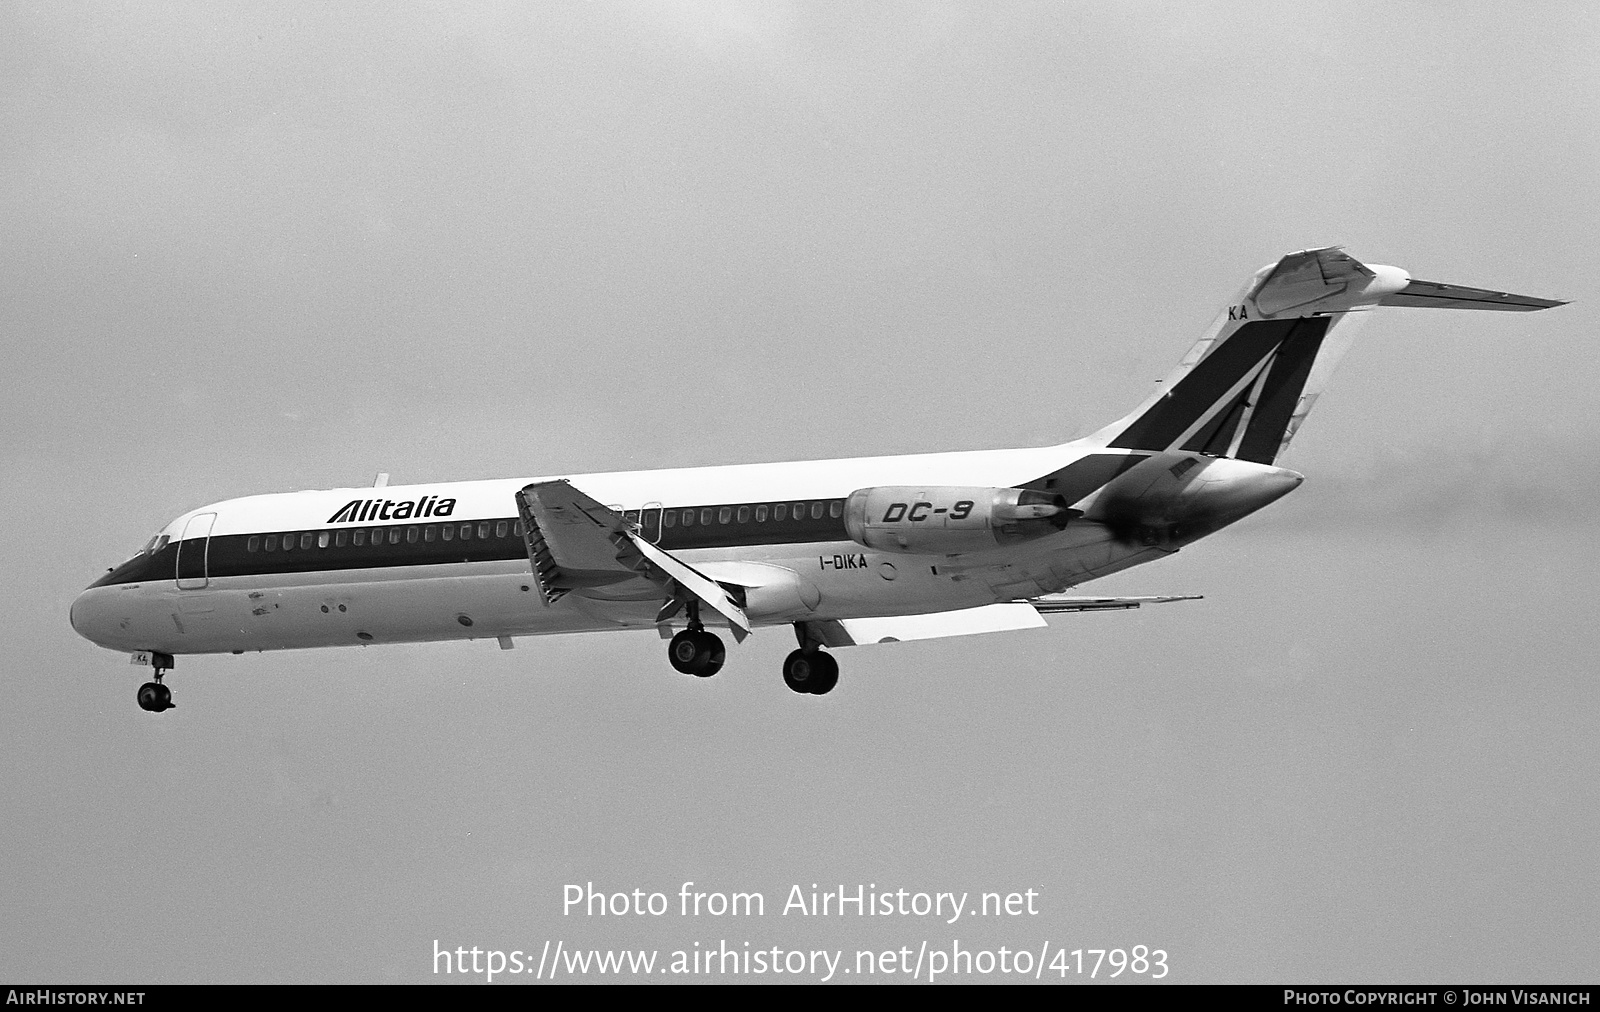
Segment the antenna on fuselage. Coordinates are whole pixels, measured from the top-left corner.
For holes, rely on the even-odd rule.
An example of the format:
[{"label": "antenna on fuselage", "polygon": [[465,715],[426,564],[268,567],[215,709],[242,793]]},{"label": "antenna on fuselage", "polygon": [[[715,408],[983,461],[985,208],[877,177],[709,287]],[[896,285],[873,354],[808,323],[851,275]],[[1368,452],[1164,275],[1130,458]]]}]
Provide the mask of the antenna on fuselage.
[{"label": "antenna on fuselage", "polygon": [[390,474],[386,471],[377,473],[372,487],[377,488],[386,487],[389,482]]}]

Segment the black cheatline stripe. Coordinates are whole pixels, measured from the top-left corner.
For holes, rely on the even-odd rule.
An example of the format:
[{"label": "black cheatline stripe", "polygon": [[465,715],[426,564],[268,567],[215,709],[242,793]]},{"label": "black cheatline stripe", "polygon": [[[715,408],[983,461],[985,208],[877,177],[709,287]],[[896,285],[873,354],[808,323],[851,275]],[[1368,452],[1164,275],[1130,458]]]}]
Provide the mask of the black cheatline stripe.
[{"label": "black cheatline stripe", "polygon": [[153,555],[140,554],[131,558],[100,577],[90,585],[90,589],[103,586],[174,580],[179,542],[171,542]]},{"label": "black cheatline stripe", "polygon": [[1115,447],[1164,451],[1283,340],[1300,320],[1250,322],[1241,326],[1207,357],[1200,362],[1154,405],[1108,445]]},{"label": "black cheatline stripe", "polygon": [[[387,568],[528,559],[523,540],[511,533],[515,517],[432,523],[303,529],[210,537],[205,553],[207,572],[189,571],[188,558],[200,556],[192,543],[184,554],[186,577],[224,577]],[[719,523],[716,516],[726,507],[737,517],[739,508],[746,506],[752,519],[757,506],[773,507],[772,503],[725,504],[672,507],[679,516],[691,508],[696,514],[696,524],[661,529],[660,547],[669,550],[849,541],[843,519],[829,516],[825,499],[823,517],[811,518],[808,508],[819,500],[803,500],[807,510],[803,519],[754,521]],[[91,587],[174,580],[180,542],[172,542],[156,554],[136,556],[94,582]],[[426,527],[472,526],[473,538],[446,541],[436,532],[433,542],[424,540]],[[266,538],[296,537],[295,549],[264,551]],[[370,535],[374,529],[382,531],[381,544],[354,545],[350,536],[359,530]],[[711,525],[698,523],[703,510],[714,511]],[[316,547],[319,534],[330,534],[329,548]],[[300,548],[298,538],[310,533],[313,547]],[[488,524],[490,537],[477,538],[477,527]],[[346,533],[346,543],[338,547],[331,536]],[[508,533],[503,537],[492,534],[504,522]],[[259,538],[257,551],[248,551],[249,539]],[[388,533],[398,532],[398,543],[389,544]],[[407,538],[415,530],[415,541]]]},{"label": "black cheatline stripe", "polygon": [[1246,403],[1254,383],[1247,383],[1228,408],[1218,413],[1214,419],[1203,427],[1183,446],[1184,450],[1218,456],[1225,455],[1246,408]]},{"label": "black cheatline stripe", "polygon": [[748,509],[751,520],[721,524],[714,517],[711,525],[700,524],[698,513],[694,527],[661,527],[659,545],[667,550],[809,543],[850,540],[842,516],[836,518],[828,515],[828,505],[835,500],[804,500],[806,508],[819,501],[824,505],[823,517],[813,518],[808,515],[796,521],[792,516],[778,521],[770,513],[767,520],[757,522],[753,518],[758,507],[773,508],[773,503],[724,504],[719,506],[675,507],[663,511],[681,515],[692,509],[698,511],[732,509],[736,518],[740,509]]},{"label": "black cheatline stripe", "polygon": [[1289,421],[1297,404],[1330,322],[1328,317],[1311,317],[1299,320],[1294,332],[1286,338],[1270,371],[1260,397],[1255,406],[1236,456],[1240,459],[1271,465],[1279,450]]},{"label": "black cheatline stripe", "polygon": [[1131,467],[1148,458],[1147,454],[1090,454],[1053,473],[1026,483],[1022,487],[1056,492],[1062,495],[1069,504],[1076,502],[1102,487]]}]

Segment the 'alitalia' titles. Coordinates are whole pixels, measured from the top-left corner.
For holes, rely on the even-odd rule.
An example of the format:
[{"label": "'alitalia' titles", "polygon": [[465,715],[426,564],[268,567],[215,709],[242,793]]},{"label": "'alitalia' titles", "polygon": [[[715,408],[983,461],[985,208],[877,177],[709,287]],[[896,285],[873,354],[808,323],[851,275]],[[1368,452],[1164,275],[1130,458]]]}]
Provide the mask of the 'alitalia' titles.
[{"label": "'alitalia' titles", "polygon": [[457,499],[427,496],[417,501],[365,500],[353,500],[346,504],[328,520],[327,524],[360,523],[375,520],[399,520],[432,517],[447,517],[453,514]]}]

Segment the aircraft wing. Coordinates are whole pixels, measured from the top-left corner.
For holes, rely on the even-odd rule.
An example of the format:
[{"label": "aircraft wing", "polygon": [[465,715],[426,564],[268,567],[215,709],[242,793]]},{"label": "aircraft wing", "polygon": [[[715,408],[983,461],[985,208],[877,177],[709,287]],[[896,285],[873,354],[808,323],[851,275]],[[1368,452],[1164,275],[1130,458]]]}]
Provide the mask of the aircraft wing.
[{"label": "aircraft wing", "polygon": [[1200,595],[1142,596],[1132,597],[1078,597],[1063,595],[1047,595],[1042,597],[951,611],[901,616],[810,621],[805,623],[812,638],[823,645],[834,648],[938,638],[1045,627],[1044,614],[1138,608],[1145,604],[1200,599]]},{"label": "aircraft wing", "polygon": [[824,646],[839,647],[940,638],[992,632],[1045,627],[1046,623],[1035,609],[1025,602],[994,604],[953,611],[902,616],[812,621],[805,623],[811,635]]},{"label": "aircraft wing", "polygon": [[729,620],[737,639],[750,632],[750,624],[741,607],[722,586],[640,536],[636,528],[620,514],[589,497],[564,480],[533,483],[515,493],[529,558],[542,600],[548,607],[570,592],[612,585],[640,577],[658,585],[668,599],[696,598]]},{"label": "aircraft wing", "polygon": [[1201,595],[1105,597],[1055,595],[1046,595],[1026,601],[1042,614],[1051,614],[1090,611],[1136,609],[1145,604],[1154,604],[1185,600],[1203,599]]}]

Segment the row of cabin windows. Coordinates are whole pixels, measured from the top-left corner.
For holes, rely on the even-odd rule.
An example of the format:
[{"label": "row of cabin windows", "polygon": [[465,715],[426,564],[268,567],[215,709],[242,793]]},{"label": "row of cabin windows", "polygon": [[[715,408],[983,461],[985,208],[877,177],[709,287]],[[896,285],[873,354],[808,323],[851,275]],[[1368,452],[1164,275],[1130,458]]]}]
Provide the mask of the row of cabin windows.
[{"label": "row of cabin windows", "polygon": [[374,546],[391,544],[444,541],[501,538],[511,535],[521,538],[523,534],[522,521],[499,520],[460,524],[392,526],[367,529],[342,530],[277,534],[249,537],[246,547],[248,552],[305,550],[364,546],[369,543]]},{"label": "row of cabin windows", "polygon": [[825,516],[836,519],[842,516],[844,500],[823,501],[732,506],[673,509],[664,510],[661,521],[662,528],[705,526],[720,524],[758,522],[780,522],[788,520],[821,519]]},{"label": "row of cabin windows", "polygon": [[[498,538],[523,536],[522,521],[499,520],[462,524],[390,526],[365,529],[291,533],[249,537],[246,547],[248,552],[322,548],[362,547],[369,542],[373,545],[425,542]],[[663,510],[660,521],[663,528],[723,525],[731,523],[801,521],[806,519],[841,518],[844,500],[821,501],[675,509]],[[637,517],[636,511],[628,511],[630,520]]]}]

